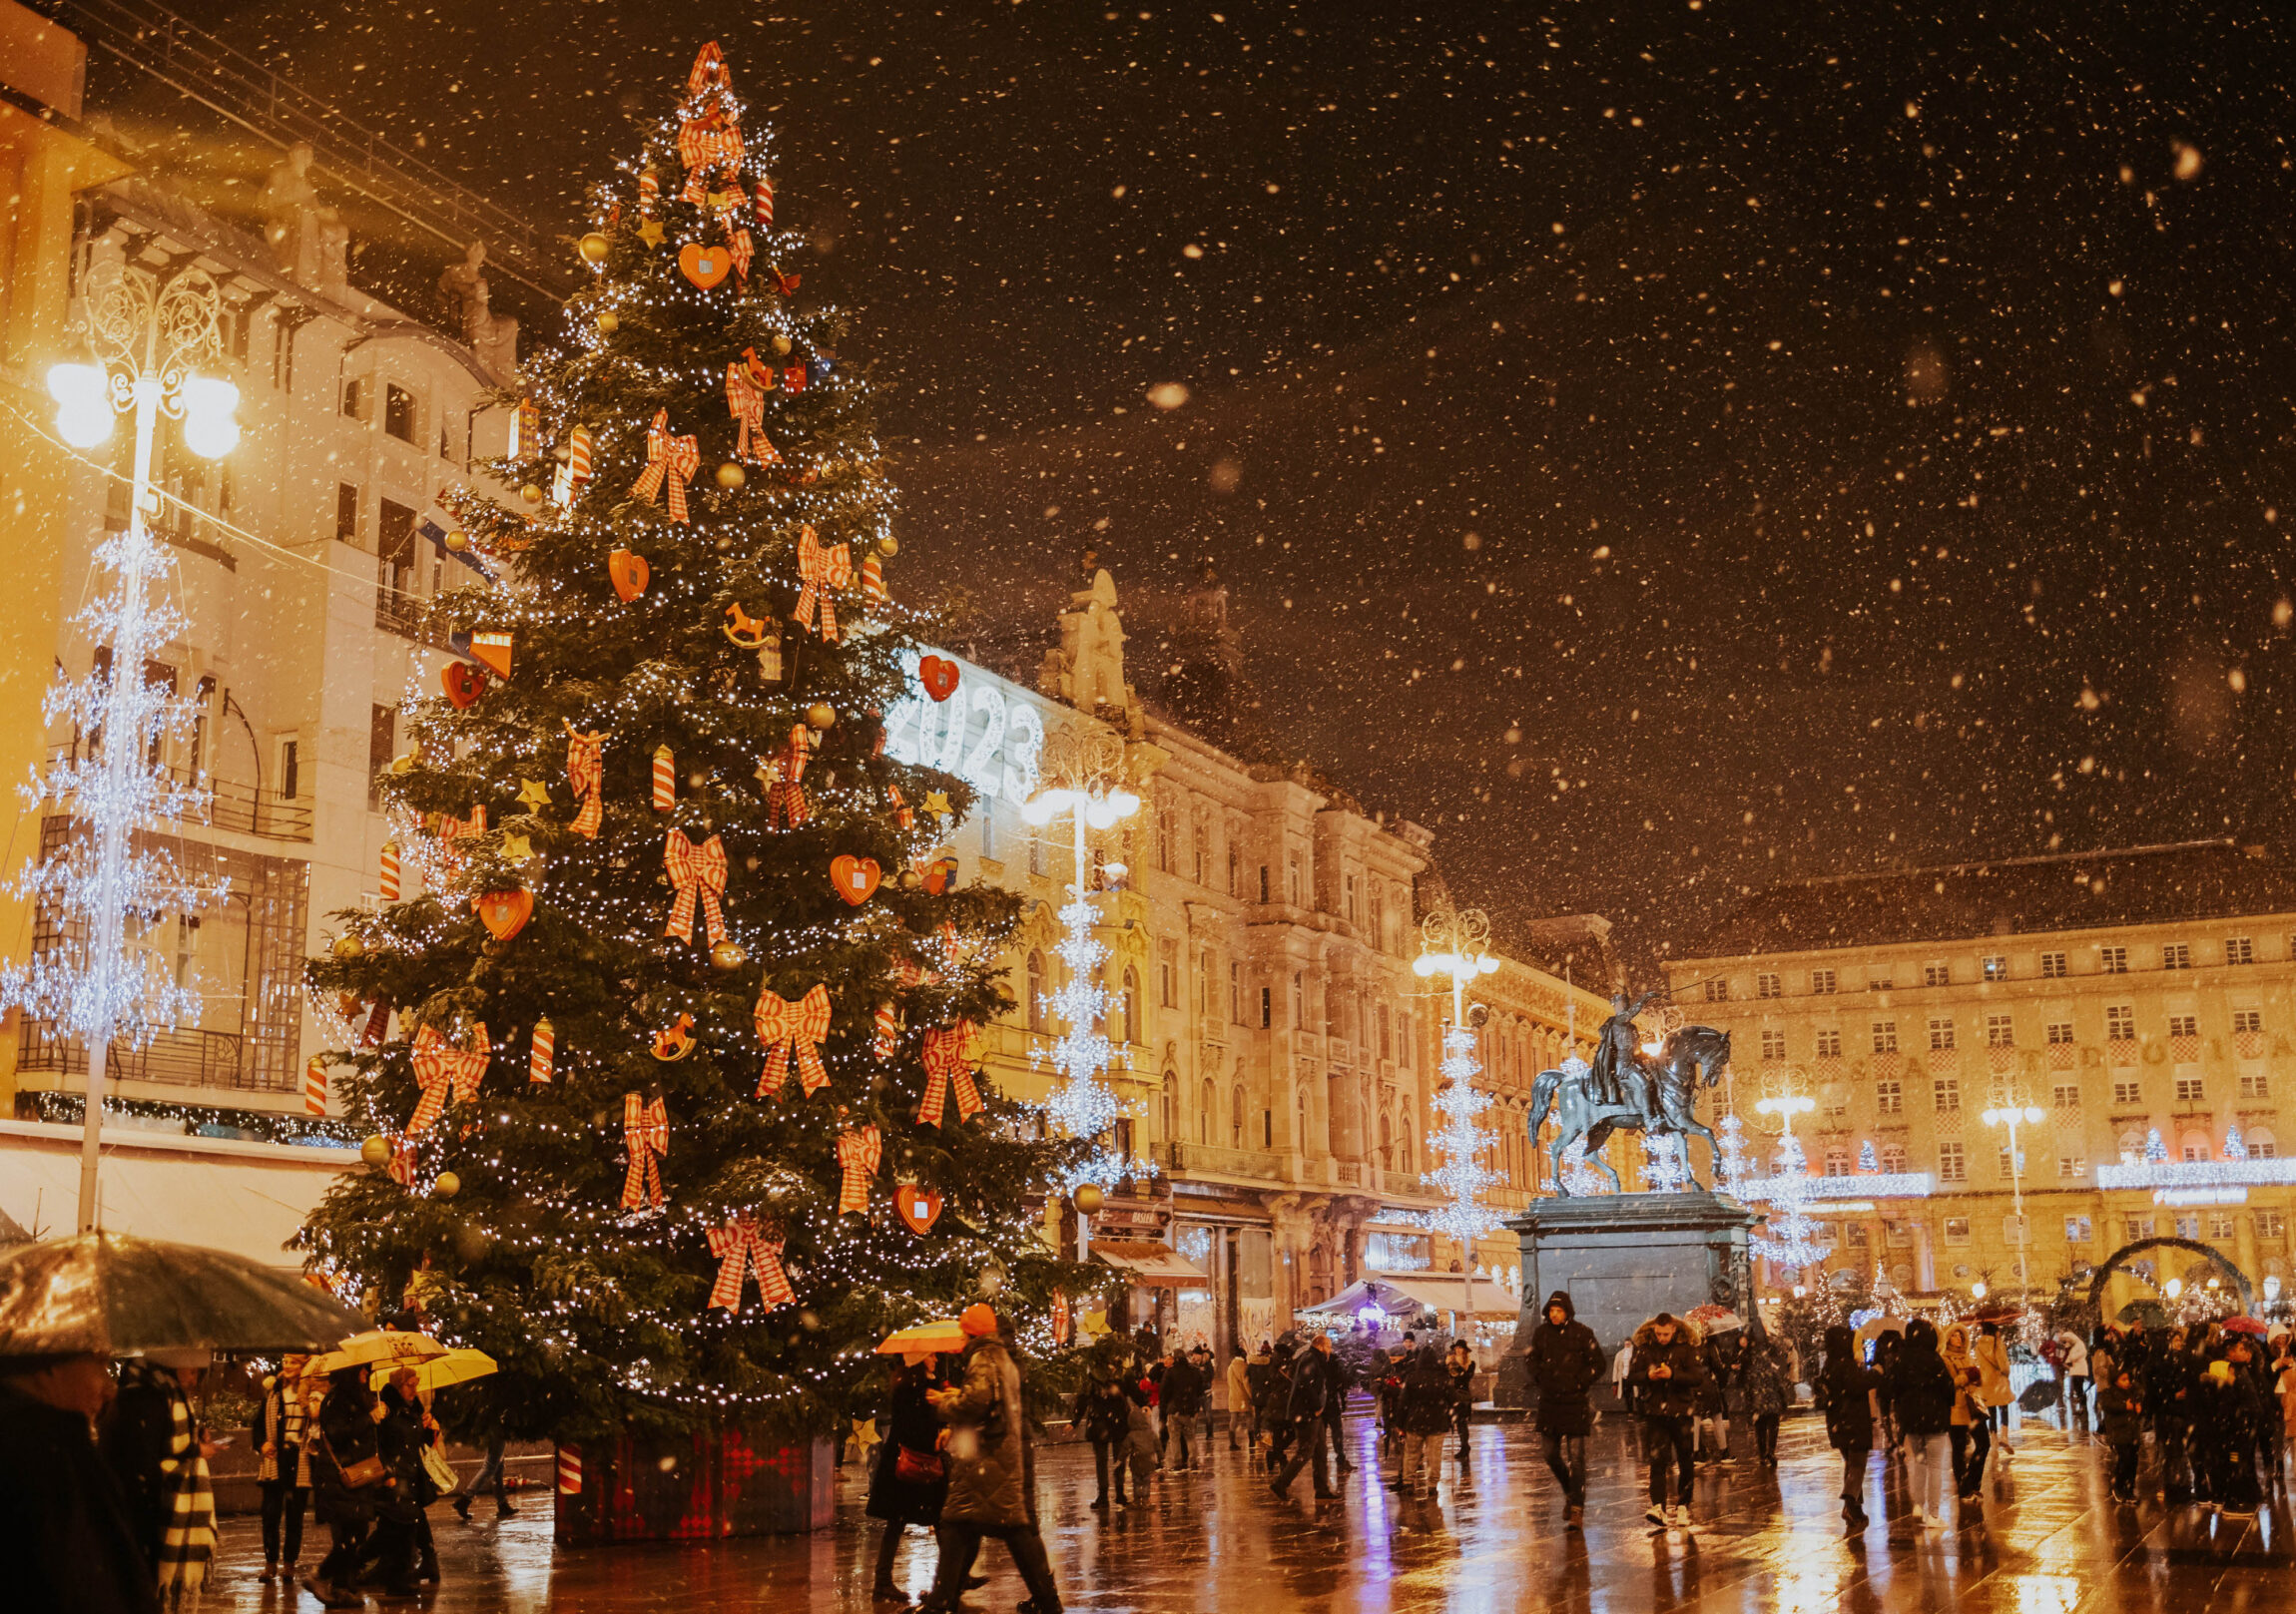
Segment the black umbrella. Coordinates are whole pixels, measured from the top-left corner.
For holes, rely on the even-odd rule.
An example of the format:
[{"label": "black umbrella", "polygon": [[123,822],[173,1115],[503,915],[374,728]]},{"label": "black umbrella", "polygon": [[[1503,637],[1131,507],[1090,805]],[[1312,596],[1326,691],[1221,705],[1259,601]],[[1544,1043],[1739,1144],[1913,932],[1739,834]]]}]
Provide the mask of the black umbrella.
[{"label": "black umbrella", "polygon": [[127,1355],[169,1348],[200,1347],[229,1351],[325,1349],[369,1324],[308,1282],[220,1251],[99,1232],[0,1251],[0,1356],[84,1352]]}]

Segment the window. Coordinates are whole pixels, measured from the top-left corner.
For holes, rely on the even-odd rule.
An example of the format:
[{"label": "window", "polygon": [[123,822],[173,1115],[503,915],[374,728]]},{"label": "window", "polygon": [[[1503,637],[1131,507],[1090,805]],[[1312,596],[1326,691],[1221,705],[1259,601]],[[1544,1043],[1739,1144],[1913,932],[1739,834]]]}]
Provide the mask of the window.
[{"label": "window", "polygon": [[1831,1178],[1843,1178],[1851,1175],[1852,1167],[1851,1157],[1846,1148],[1837,1146],[1827,1149],[1824,1166],[1824,1175]]},{"label": "window", "polygon": [[2230,1212],[2209,1212],[2207,1218],[2209,1240],[2214,1241],[2230,1241],[2234,1236],[2234,1220]]},{"label": "window", "polygon": [[2227,937],[2225,944],[2225,962],[2229,965],[2247,965],[2254,963],[2253,939],[2245,936]]},{"label": "window", "polygon": [[[2004,1145],[1998,1151],[1998,1173],[2004,1179],[2013,1176],[2010,1150]],[[2019,1151],[2013,1170],[2022,1171],[2022,1152]]]},{"label": "window", "polygon": [[1893,990],[1894,980],[1890,969],[1886,966],[1876,968],[1869,973],[1868,990],[1873,991],[1884,991]]},{"label": "window", "polygon": [[1214,1082],[1208,1077],[1201,1080],[1199,1096],[1198,1142],[1207,1145],[1213,1143],[1217,1120],[1218,1098]]},{"label": "window", "polygon": [[335,532],[336,540],[354,547],[358,544],[360,498],[358,488],[352,484],[340,483],[337,490]]},{"label": "window", "polygon": [[395,738],[395,707],[372,705],[370,715],[368,803],[370,811],[380,810],[379,778],[394,760]]},{"label": "window", "polygon": [[2205,1163],[2209,1157],[2209,1147],[2205,1140],[2198,1140],[2187,1138],[2180,1147],[2180,1159],[2186,1163]]},{"label": "window", "polygon": [[1200,818],[1192,824],[1190,838],[1192,861],[1193,882],[1199,886],[1207,885],[1207,857],[1210,835],[1208,824]]},{"label": "window", "polygon": [[2200,1236],[2200,1217],[2196,1214],[2183,1214],[2173,1217],[2174,1236],[2180,1239],[2197,1240]]},{"label": "window", "polygon": [[1029,836],[1028,853],[1028,870],[1031,875],[1042,876],[1048,873],[1048,861],[1047,838],[1043,833],[1033,833]]},{"label": "window", "polygon": [[2171,1014],[2168,1019],[2168,1034],[2173,1039],[2193,1039],[2197,1037],[2197,1023],[2196,1016],[2188,1014],[2182,1015]]},{"label": "window", "polygon": [[2149,1216],[2124,1218],[2124,1243],[2131,1243],[2155,1237],[2155,1219]]},{"label": "window", "polygon": [[1869,1248],[1870,1238],[1870,1230],[1864,1223],[1850,1222],[1845,1225],[1846,1243],[1849,1248],[1863,1250]]},{"label": "window", "polygon": [[411,635],[415,621],[414,592],[416,569],[415,511],[386,499],[379,501],[377,528],[377,593],[376,627]]},{"label": "window", "polygon": [[2161,951],[2161,966],[2163,970],[2186,970],[2191,967],[2189,942],[2163,943]]},{"label": "window", "polygon": [[1949,1245],[1967,1246],[1971,1241],[1971,1224],[1969,1218],[1962,1216],[1949,1216],[1943,1219],[1943,1242]]},{"label": "window", "polygon": [[1884,1146],[1878,1153],[1882,1171],[1889,1174],[1903,1174],[1906,1169],[1906,1151],[1903,1145],[1892,1144]]},{"label": "window", "polygon": [[1286,900],[1290,905],[1299,906],[1302,902],[1303,876],[1301,859],[1296,852],[1287,857],[1286,890]]},{"label": "window", "polygon": [[2204,1080],[2200,1075],[2180,1075],[2175,1078],[2175,1101],[2180,1104],[2194,1104],[2204,1102]]},{"label": "window", "polygon": [[1983,959],[1982,974],[1984,979],[1989,981],[2006,979],[2009,975],[2009,959],[2003,955],[1989,955]]},{"label": "window", "polygon": [[2244,1098],[2266,1098],[2270,1096],[2268,1077],[2262,1069],[2242,1069],[2238,1079],[2240,1096]]},{"label": "window", "polygon": [[1945,962],[1932,962],[1924,965],[1924,987],[1943,987],[1951,984],[1951,975],[1950,964]]},{"label": "window", "polygon": [[1026,988],[1025,1010],[1027,1027],[1031,1032],[1041,1032],[1044,1028],[1043,998],[1046,990],[1045,961],[1041,951],[1031,951],[1027,956],[1025,968]]},{"label": "window", "polygon": [[1262,863],[1258,870],[1259,901],[1264,904],[1271,902],[1271,872],[1268,865]]},{"label": "window", "polygon": [[2012,1047],[2014,1043],[2012,1016],[2007,1013],[1991,1013],[1986,1016],[1987,1046],[1998,1048]]},{"label": "window", "polygon": [[299,739],[289,738],[279,742],[279,793],[282,799],[291,801],[300,797],[299,757]]},{"label": "window", "polygon": [[1816,1053],[1819,1058],[1838,1058],[1841,1054],[1841,1034],[1838,1028],[1823,1028],[1816,1032]]},{"label": "window", "polygon": [[1245,1023],[1244,1008],[1244,991],[1241,962],[1231,962],[1229,966],[1229,1011],[1231,1023],[1240,1025]]},{"label": "window", "polygon": [[1726,977],[1708,978],[1703,984],[1705,1000],[1711,1002],[1719,1002],[1728,1001],[1730,997],[1729,983]]},{"label": "window", "polygon": [[1261,1029],[1271,1029],[1273,1024],[1272,988],[1264,985],[1259,989],[1259,1024]]},{"label": "window", "polygon": [[2260,1238],[2279,1239],[2285,1237],[2285,1212],[2278,1210],[2258,1210],[2253,1213],[2255,1234]]},{"label": "window", "polygon": [[2135,1038],[2133,1019],[2133,1007],[2129,1005],[2111,1005],[2106,1008],[2106,1030],[2108,1040],[2133,1042]]},{"label": "window", "polygon": [[2076,1156],[2058,1156],[2057,1161],[2057,1176],[2060,1181],[2075,1181],[2085,1177],[2087,1170],[2085,1158]]},{"label": "window", "polygon": [[2232,1028],[2235,1034],[2259,1034],[2261,1030],[2261,1010],[2251,1009],[2240,1009],[2233,1012],[2232,1021]]},{"label": "window", "polygon": [[1345,876],[1343,884],[1344,917],[1349,924],[1353,925],[1358,922],[1358,877],[1351,873]]},{"label": "window", "polygon": [[2067,1243],[2084,1244],[2092,1240],[2091,1219],[2086,1216],[2066,1216],[2063,1221],[2064,1237]]},{"label": "window", "polygon": [[2067,974],[2066,955],[2063,951],[2044,951],[2039,956],[2039,971],[2042,978],[2062,978]]},{"label": "window", "polygon": [[1780,977],[1776,972],[1759,972],[1756,977],[1756,994],[1758,999],[1773,999],[1781,996]]},{"label": "window", "polygon": [[2073,1042],[2073,1029],[2071,1021],[2054,1021],[2046,1023],[2045,1032],[2045,1042],[2051,1046],[2068,1045]]},{"label": "window", "polygon": [[1897,1029],[1894,1021],[1874,1021],[1871,1025],[1872,1050],[1877,1053],[1893,1053],[1898,1051]]},{"label": "window", "polygon": [[1167,810],[1159,814],[1157,826],[1158,858],[1158,869],[1167,872],[1177,872],[1177,819],[1175,813]]},{"label": "window", "polygon": [[[1929,1047],[1931,1051],[1952,1051],[1956,1046],[1956,1023],[1949,1017],[1931,1017],[1928,1022]],[[1877,1038],[1876,1052],[1885,1051]]]},{"label": "window", "polygon": [[362,395],[362,381],[357,378],[349,378],[344,381],[341,396],[341,414],[347,417],[363,418]]},{"label": "window", "polygon": [[1902,1084],[1897,1078],[1886,1078],[1876,1081],[1876,1107],[1881,1113],[1894,1114],[1902,1111]]},{"label": "window", "polygon": [[412,445],[416,437],[416,408],[414,394],[394,383],[385,385],[383,428],[387,434]]},{"label": "window", "polygon": [[2117,1105],[2134,1105],[2142,1102],[2139,1081],[2133,1077],[2120,1077],[2116,1076],[2113,1081],[2113,1102]]},{"label": "window", "polygon": [[2080,1089],[2077,1082],[2059,1081],[2052,1084],[2052,1105],[2058,1110],[2067,1110],[2078,1109],[2080,1102]]},{"label": "window", "polygon": [[2247,1153],[2251,1159],[2269,1159],[2276,1158],[2276,1141],[2269,1132],[2262,1129],[2255,1129],[2249,1135],[2247,1141]]},{"label": "window", "polygon": [[1810,989],[1813,994],[1820,995],[1834,994],[1837,990],[1837,974],[1835,970],[1829,969],[1813,969],[1810,976]]},{"label": "window", "polygon": [[1159,1002],[1161,1007],[1174,1008],[1178,1006],[1178,968],[1175,942],[1161,942],[1158,962]]},{"label": "window", "polygon": [[[1964,1147],[1961,1143],[1948,1141],[1940,1145],[1939,1160],[1939,1178],[1941,1182],[1961,1183],[1967,1181],[1967,1169]],[[1967,1225],[1964,1221],[1965,1238]]]},{"label": "window", "polygon": [[1786,1057],[1786,1039],[1783,1029],[1764,1029],[1761,1033],[1761,1056],[1764,1061],[1783,1061]]},{"label": "window", "polygon": [[1933,1091],[1934,1109],[1938,1112],[1954,1112],[1960,1109],[1959,1087],[1958,1078],[1940,1077],[1933,1080]]},{"label": "window", "polygon": [[1393,1048],[1391,1016],[1389,1006],[1383,1002],[1377,1008],[1377,1036],[1379,1057],[1384,1060],[1393,1059]]},{"label": "window", "polygon": [[2109,974],[2127,973],[2127,948],[2123,945],[2100,945],[2098,951],[2101,972]]},{"label": "window", "polygon": [[1292,977],[1291,986],[1291,1014],[1290,1023],[1293,1029],[1302,1029],[1306,1026],[1304,980],[1304,973],[1296,971]]}]

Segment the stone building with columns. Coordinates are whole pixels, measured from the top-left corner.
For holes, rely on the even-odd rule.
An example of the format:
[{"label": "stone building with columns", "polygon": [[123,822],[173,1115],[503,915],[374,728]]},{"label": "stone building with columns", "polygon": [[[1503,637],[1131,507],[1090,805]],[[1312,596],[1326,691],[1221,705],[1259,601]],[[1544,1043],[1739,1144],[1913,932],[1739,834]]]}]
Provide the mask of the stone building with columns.
[{"label": "stone building with columns", "polygon": [[[1679,1002],[1734,1035],[1733,1087],[1747,1121],[1759,1095],[1792,1087],[1817,1105],[1797,1130],[1827,1196],[1817,1204],[1831,1269],[1883,1274],[1903,1292],[2013,1287],[2021,1251],[2035,1288],[2126,1254],[2137,1275],[2114,1285],[2141,1298],[2150,1282],[2201,1282],[2227,1262],[2255,1286],[2288,1275],[2296,1167],[2278,1134],[2296,1127],[2277,1107],[2296,1082],[2296,872],[2260,847],[2200,841],[1786,882],[1752,894],[1668,970]],[[2043,1117],[2020,1122],[2014,1171],[2006,1128],[1983,1117],[2011,1106]]]}]

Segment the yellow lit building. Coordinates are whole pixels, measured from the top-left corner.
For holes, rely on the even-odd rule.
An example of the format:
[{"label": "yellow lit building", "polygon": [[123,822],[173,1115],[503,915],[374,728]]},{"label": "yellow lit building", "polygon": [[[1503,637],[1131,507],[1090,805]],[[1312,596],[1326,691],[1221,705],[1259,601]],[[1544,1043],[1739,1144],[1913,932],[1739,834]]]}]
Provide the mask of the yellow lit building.
[{"label": "yellow lit building", "polygon": [[[1684,1012],[1733,1033],[1732,1093],[1756,1150],[1776,1147],[1755,1120],[1755,1100],[1791,1089],[1816,1101],[1796,1131],[1840,1213],[1816,1207],[1832,1246],[1828,1267],[1883,1274],[1900,1291],[2014,1289],[2021,1251],[2036,1289],[2125,1253],[2137,1276],[2113,1278],[2112,1304],[2149,1296],[2152,1284],[2230,1282],[2227,1262],[2257,1286],[2287,1276],[2289,1211],[2296,1202],[2296,1121],[2277,1112],[2296,1072],[2296,871],[2257,848],[2203,841],[1782,883],[1752,895],[1667,971]],[[2022,1170],[2012,1171],[2007,1128],[1985,1114],[2016,1109]]]}]

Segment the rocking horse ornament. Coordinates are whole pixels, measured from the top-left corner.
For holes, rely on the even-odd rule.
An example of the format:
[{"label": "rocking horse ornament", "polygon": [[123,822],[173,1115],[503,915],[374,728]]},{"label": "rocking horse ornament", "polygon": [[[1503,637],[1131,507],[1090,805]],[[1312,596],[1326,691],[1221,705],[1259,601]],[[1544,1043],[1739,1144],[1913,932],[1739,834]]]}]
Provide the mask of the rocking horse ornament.
[{"label": "rocking horse ornament", "polygon": [[[1614,1132],[1632,1131],[1654,1136],[1698,1136],[1708,1141],[1711,1160],[1720,1149],[1714,1134],[1695,1117],[1698,1088],[1716,1086],[1730,1058],[1730,1033],[1709,1026],[1685,1024],[1668,1034],[1655,1057],[1642,1053],[1634,1018],[1665,994],[1649,993],[1630,1000],[1622,993],[1612,998],[1613,1013],[1602,1025],[1592,1066],[1572,1058],[1563,1068],[1541,1071],[1534,1084],[1527,1130],[1534,1141],[1551,1109],[1559,1128],[1549,1152],[1558,1192],[1568,1196],[1563,1162],[1567,1149],[1583,1140],[1586,1167],[1608,1178],[1614,1191],[1623,1191],[1622,1182],[1598,1153]],[[1691,1172],[1692,1188],[1702,1187]]]}]

